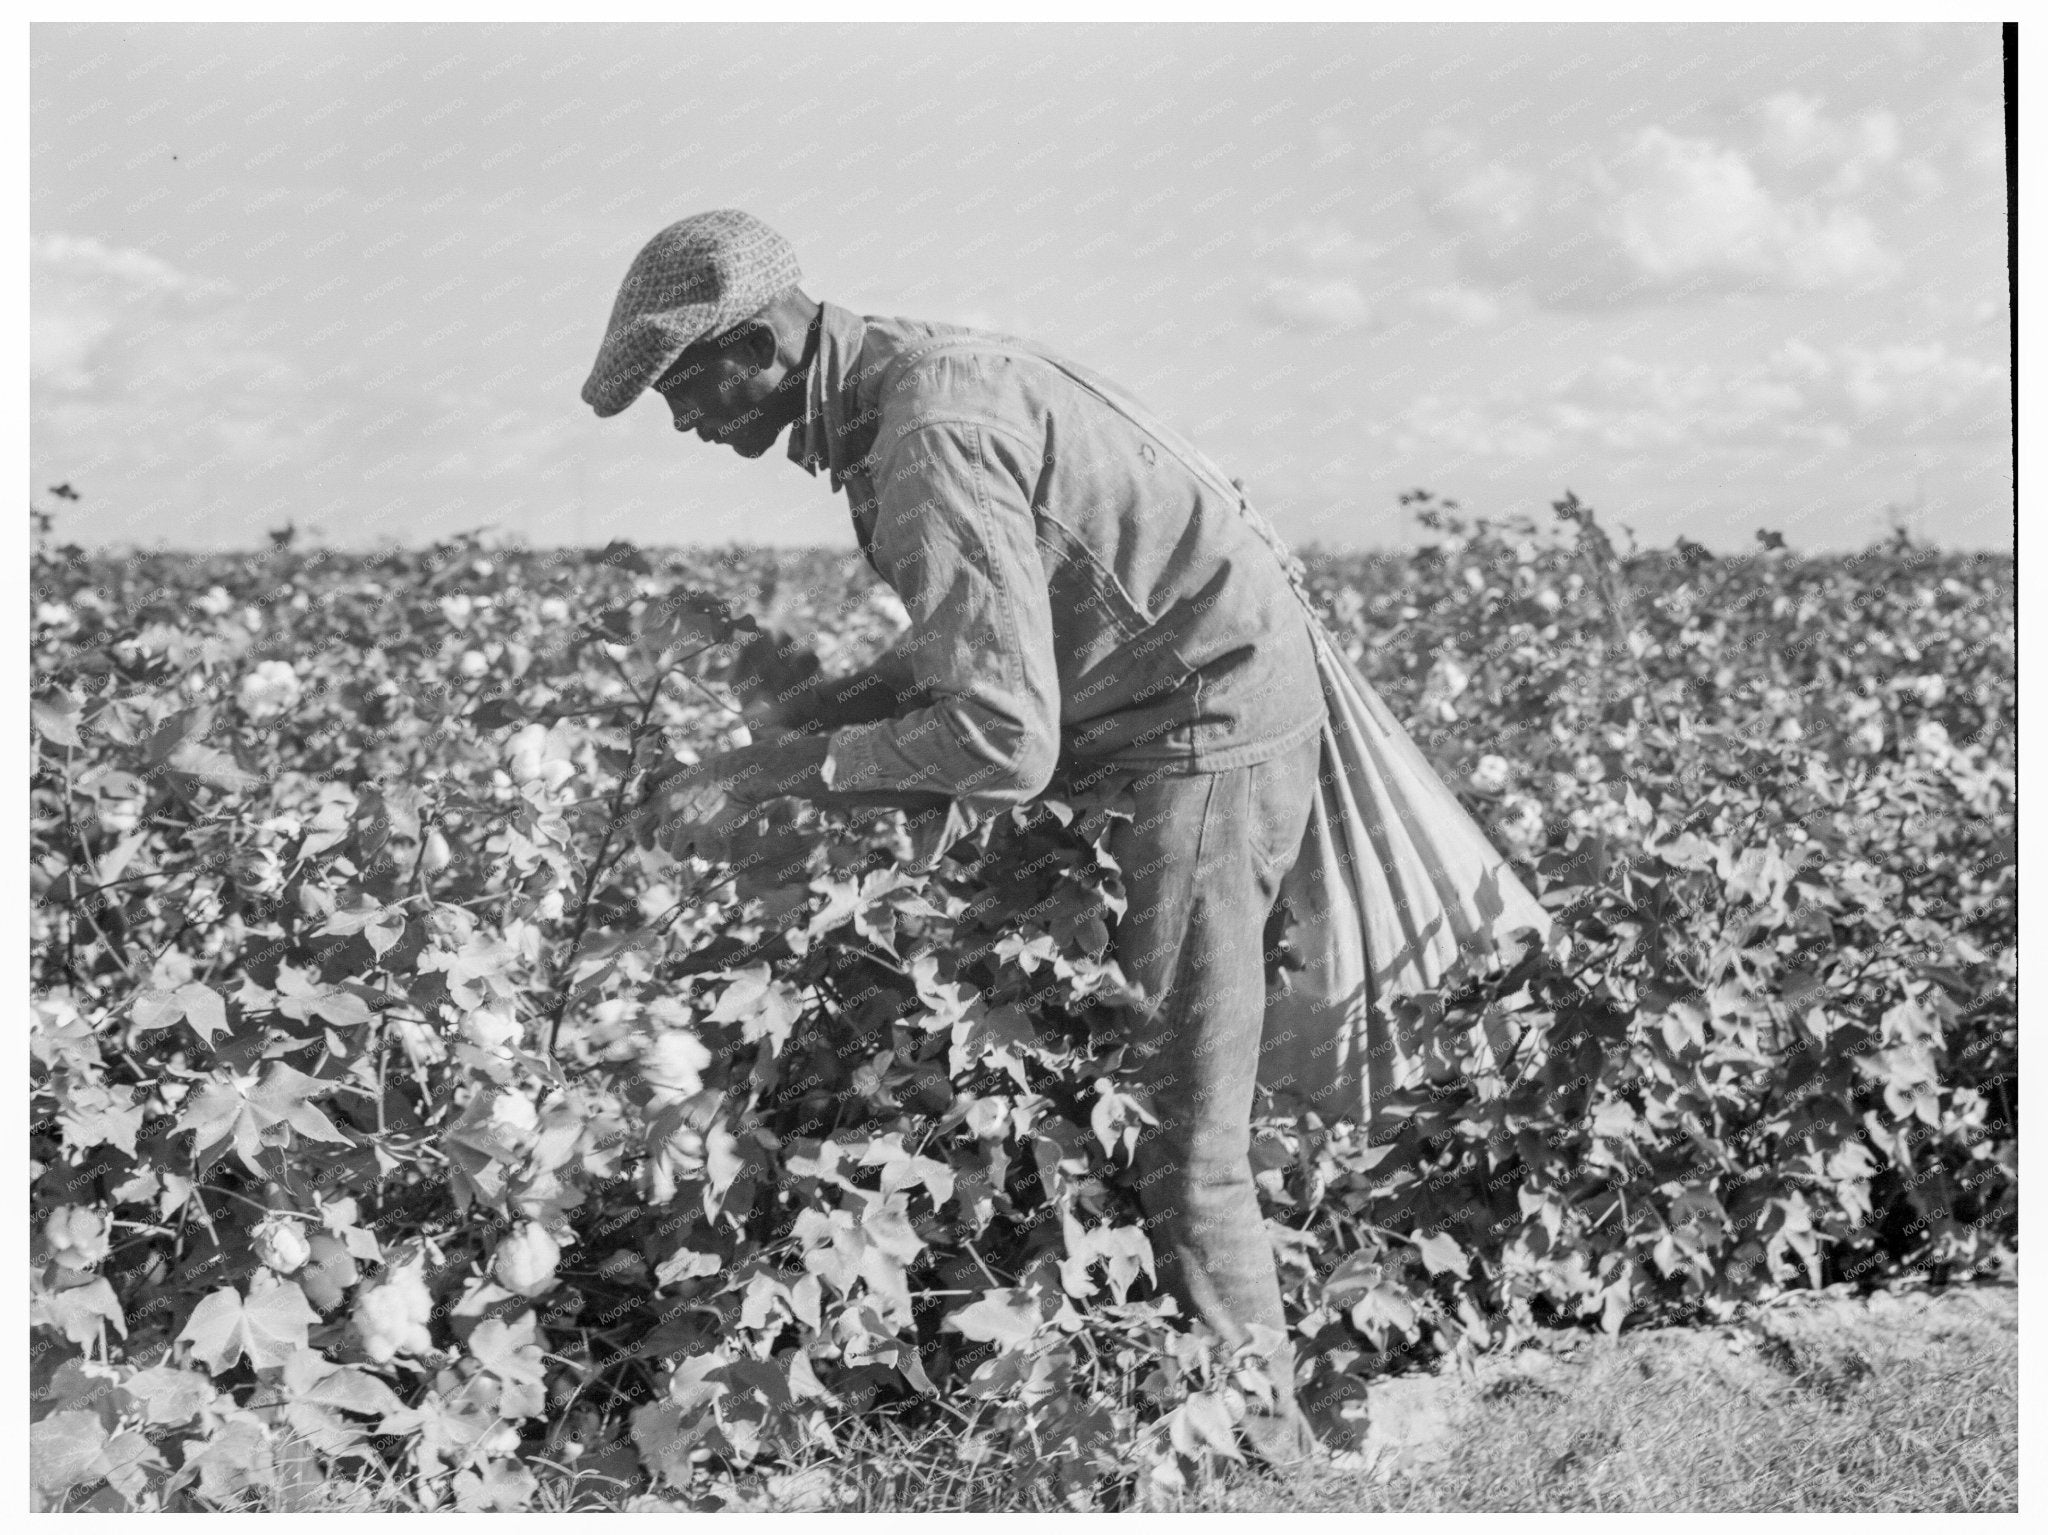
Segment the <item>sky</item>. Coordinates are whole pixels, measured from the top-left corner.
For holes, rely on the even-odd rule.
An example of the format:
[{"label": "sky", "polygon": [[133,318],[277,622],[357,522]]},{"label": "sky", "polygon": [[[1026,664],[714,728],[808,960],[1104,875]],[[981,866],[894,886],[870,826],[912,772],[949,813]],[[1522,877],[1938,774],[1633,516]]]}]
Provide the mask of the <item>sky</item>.
[{"label": "sky", "polygon": [[742,206],[791,239],[810,294],[861,312],[982,325],[1027,336],[1120,381],[1204,446],[1294,544],[1394,548],[1421,533],[1400,493],[1424,486],[1478,516],[1536,518],[1568,489],[1649,547],[1684,537],[1731,551],[1771,526],[1798,549],[1862,548],[1899,519],[1956,548],[2007,548],[2012,534],[2004,132],[1997,25],[1503,25],[1371,26],[38,25],[31,30],[31,487],[67,541],[191,549],[252,547],[286,524],[337,548],[416,544],[487,527],[534,545],[853,544],[846,502],[776,452],[754,463],[674,432],[656,396],[602,422],[579,399],[621,276],[654,231],[696,210]]}]

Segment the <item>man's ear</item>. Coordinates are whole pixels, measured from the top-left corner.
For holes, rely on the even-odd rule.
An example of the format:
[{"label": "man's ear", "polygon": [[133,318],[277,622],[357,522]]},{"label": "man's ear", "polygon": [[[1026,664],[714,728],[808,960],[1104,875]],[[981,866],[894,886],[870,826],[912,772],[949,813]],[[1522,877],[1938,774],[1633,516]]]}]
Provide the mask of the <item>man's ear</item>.
[{"label": "man's ear", "polygon": [[765,371],[773,366],[779,354],[780,343],[774,326],[764,319],[755,319],[745,323],[735,340],[737,360],[751,372]]}]

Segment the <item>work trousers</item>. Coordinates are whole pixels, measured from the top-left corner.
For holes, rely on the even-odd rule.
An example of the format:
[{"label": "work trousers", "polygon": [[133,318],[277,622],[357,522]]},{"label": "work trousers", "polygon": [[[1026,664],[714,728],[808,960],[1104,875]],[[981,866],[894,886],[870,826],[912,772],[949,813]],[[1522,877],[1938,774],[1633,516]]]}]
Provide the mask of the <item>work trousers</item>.
[{"label": "work trousers", "polygon": [[[1120,867],[1128,904],[1113,933],[1113,952],[1127,978],[1143,989],[1146,1000],[1131,1016],[1129,1057],[1137,1084],[1148,1090],[1160,1124],[1140,1130],[1133,1169],[1160,1280],[1186,1313],[1206,1323],[1233,1349],[1260,1323],[1286,1334],[1280,1289],[1250,1164],[1250,1135],[1266,994],[1265,929],[1282,879],[1293,865],[1311,814],[1322,757],[1318,734],[1268,761],[1217,772],[1121,770],[1103,787],[1129,794],[1112,800],[1134,818],[1114,823],[1109,848]],[[1293,1400],[1293,1353],[1285,1344],[1268,1366],[1276,1387],[1277,1414],[1245,1424],[1245,1436],[1265,1459],[1285,1462],[1314,1448]]]}]

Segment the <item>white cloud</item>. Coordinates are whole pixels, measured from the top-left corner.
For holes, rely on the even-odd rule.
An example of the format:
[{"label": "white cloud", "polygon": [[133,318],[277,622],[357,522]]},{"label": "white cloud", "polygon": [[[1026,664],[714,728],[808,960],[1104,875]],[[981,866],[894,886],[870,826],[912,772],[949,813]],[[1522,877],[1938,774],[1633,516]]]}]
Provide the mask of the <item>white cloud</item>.
[{"label": "white cloud", "polygon": [[1821,348],[1794,337],[1758,367],[1734,370],[1651,362],[1610,353],[1535,391],[1505,386],[1458,400],[1422,395],[1386,430],[1403,452],[1430,446],[1474,455],[1520,457],[1581,448],[1623,455],[1737,446],[1849,448],[1996,436],[2006,431],[2006,375],[2002,364],[1952,352],[1940,342]]},{"label": "white cloud", "polygon": [[102,348],[124,330],[149,325],[170,312],[186,310],[223,296],[226,289],[190,277],[146,252],[112,247],[93,239],[56,234],[31,238],[31,380],[41,388],[83,393],[93,387],[95,365]]},{"label": "white cloud", "polygon": [[1300,330],[1323,333],[1345,331],[1365,324],[1372,317],[1373,309],[1355,282],[1347,278],[1336,277],[1321,279],[1282,278],[1270,280],[1253,301],[1254,313],[1265,319]]},{"label": "white cloud", "polygon": [[1336,222],[1310,222],[1256,240],[1253,252],[1254,266],[1270,273],[1251,302],[1254,315],[1271,322],[1312,333],[1337,333],[1365,327],[1377,330],[1396,322],[1402,314],[1468,326],[1485,325],[1499,316],[1501,306],[1496,296],[1460,283],[1421,285],[1377,280],[1373,268],[1389,253]]},{"label": "white cloud", "polygon": [[[1767,187],[1739,149],[1652,126],[1539,174],[1496,162],[1477,162],[1469,143],[1440,142],[1434,151],[1445,172],[1424,193],[1425,206],[1438,224],[1463,236],[1458,257],[1466,277],[1487,285],[1525,286],[1538,301],[1560,308],[1598,308],[1743,291],[1857,289],[1888,283],[1902,270],[1898,258],[1882,249],[1868,217],[1842,205],[1779,195]],[[1880,127],[1854,130],[1847,151],[1826,161],[1829,188],[1868,174],[1867,165],[1896,151]],[[1789,97],[1772,118],[1781,156],[1811,155],[1820,123]]]},{"label": "white cloud", "polygon": [[150,468],[171,445],[251,463],[297,452],[319,432],[303,397],[309,389],[301,360],[257,344],[229,286],[192,275],[147,252],[111,246],[94,239],[54,234],[31,239],[31,415],[37,458],[67,474],[120,461]]},{"label": "white cloud", "polygon": [[1751,124],[1756,153],[1784,181],[1821,197],[1848,197],[1871,185],[1899,161],[1903,137],[1896,117],[1885,109],[1867,112],[1851,123],[1829,118],[1820,98],[1783,90],[1765,99],[1752,110]]},{"label": "white cloud", "polygon": [[1496,294],[1461,284],[1445,284],[1410,290],[1403,298],[1417,312],[1438,317],[1457,325],[1478,326],[1489,324],[1500,317],[1503,303]]}]

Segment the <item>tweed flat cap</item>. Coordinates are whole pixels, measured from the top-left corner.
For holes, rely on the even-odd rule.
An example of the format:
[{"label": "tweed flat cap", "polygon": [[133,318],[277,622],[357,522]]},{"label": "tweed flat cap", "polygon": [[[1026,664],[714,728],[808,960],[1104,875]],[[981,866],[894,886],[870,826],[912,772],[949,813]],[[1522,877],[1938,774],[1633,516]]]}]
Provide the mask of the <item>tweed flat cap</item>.
[{"label": "tweed flat cap", "polygon": [[760,311],[783,290],[798,283],[801,275],[793,248],[779,234],[743,210],[721,209],[692,215],[661,230],[638,253],[620,287],[595,364],[580,394],[600,418],[619,414],[664,373],[688,345],[720,334]]}]

